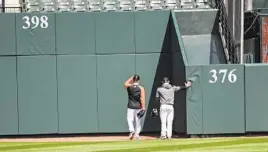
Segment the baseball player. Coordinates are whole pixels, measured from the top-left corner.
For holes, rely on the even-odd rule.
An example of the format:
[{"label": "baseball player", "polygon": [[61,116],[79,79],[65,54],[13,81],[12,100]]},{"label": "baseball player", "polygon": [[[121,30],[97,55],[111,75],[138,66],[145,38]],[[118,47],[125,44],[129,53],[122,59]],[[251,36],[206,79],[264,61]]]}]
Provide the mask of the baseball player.
[{"label": "baseball player", "polygon": [[[124,87],[126,88],[128,95],[127,114],[127,120],[130,134],[129,135],[130,140],[135,139],[139,139],[139,135],[141,131],[141,117],[144,115],[145,111],[145,89],[139,84],[140,80],[140,77],[137,75],[135,75],[131,77],[124,83]],[[135,127],[134,125],[135,123]]]},{"label": "baseball player", "polygon": [[180,90],[182,89],[186,89],[191,86],[191,82],[189,80],[186,84],[185,82],[185,86],[173,86],[171,85],[168,77],[164,77],[162,81],[162,86],[158,87],[156,93],[156,100],[160,102],[160,111],[161,129],[161,134],[160,139],[171,139],[172,135],[172,130],[174,114],[174,106],[173,108],[174,102],[174,98],[175,92]]}]

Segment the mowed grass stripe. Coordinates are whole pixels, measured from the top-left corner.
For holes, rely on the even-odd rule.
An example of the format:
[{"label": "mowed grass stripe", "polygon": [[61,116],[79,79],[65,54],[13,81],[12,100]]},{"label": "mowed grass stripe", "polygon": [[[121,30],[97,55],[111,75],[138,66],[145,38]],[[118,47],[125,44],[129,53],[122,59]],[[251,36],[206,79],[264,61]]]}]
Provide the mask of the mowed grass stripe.
[{"label": "mowed grass stripe", "polygon": [[22,145],[14,145],[16,146],[11,145],[1,146],[0,149],[1,151],[6,150],[13,150],[22,149],[20,150],[24,149],[39,148],[55,147],[68,146],[85,145],[91,145],[102,144],[98,142],[65,142],[67,143],[63,142],[58,142],[56,143],[40,143],[30,144],[26,143]]},{"label": "mowed grass stripe", "polygon": [[245,152],[250,151],[260,151],[267,152],[268,150],[268,142],[264,142],[266,143],[251,143],[236,145],[219,146],[213,147],[198,148],[183,150],[183,152],[197,152],[195,151],[202,152],[213,152],[217,151],[221,152],[223,151],[234,152],[241,151]]},{"label": "mowed grass stripe", "polygon": [[[218,149],[202,150],[198,150],[200,149],[188,151],[186,150],[179,150],[178,152],[268,152],[266,151],[268,150],[259,148],[255,148],[253,149],[227,149],[229,150],[223,149]],[[163,152],[176,152],[178,151],[160,151]]]},{"label": "mowed grass stripe", "polygon": [[[234,150],[242,150],[246,151],[261,150],[267,152],[268,150],[268,142],[264,143],[254,143],[246,144],[236,145],[224,146],[216,147],[213,149],[219,150],[224,149],[228,151],[231,150],[229,151]],[[207,150],[206,148],[205,150]]]},{"label": "mowed grass stripe", "polygon": [[[268,142],[268,138],[263,138],[261,139],[256,138],[252,139],[242,139],[227,141],[212,142],[206,143],[197,143],[182,145],[175,145],[175,144],[171,146],[169,144],[168,146],[166,145],[159,144],[159,145],[154,147],[150,147],[146,149],[137,147],[138,148],[132,148],[127,150],[129,151],[134,151],[145,152],[164,151],[168,150],[169,151],[183,150],[197,148],[213,147],[224,146],[233,145],[237,145],[251,143],[259,143]],[[122,152],[126,151],[126,149],[121,149],[123,150],[103,150],[102,152],[106,151],[113,152]]]},{"label": "mowed grass stripe", "polygon": [[268,152],[262,149],[254,149],[250,150],[244,149],[239,149],[227,150],[221,149],[223,150],[213,149],[211,150],[198,150],[188,151],[184,150],[174,151],[160,151],[163,152]]},{"label": "mowed grass stripe", "polygon": [[6,143],[4,144],[0,144],[0,148],[3,147],[10,146],[14,146],[27,145],[34,145],[39,143]]},{"label": "mowed grass stripe", "polygon": [[[14,145],[13,145],[9,143],[0,143],[1,147],[0,148],[1,151],[19,150],[40,149],[38,150],[45,149],[57,149],[61,147],[66,147],[66,149],[73,148],[81,146],[86,146],[91,149],[94,148],[98,150],[107,150],[113,148],[118,149],[122,148],[122,144],[126,146],[125,150],[126,149],[138,147],[142,147],[159,146],[159,142],[166,145],[180,144],[178,145],[193,143],[203,143],[208,142],[223,141],[227,139],[204,140],[198,139],[190,140],[186,140],[178,139],[180,140],[164,141],[153,140],[139,141],[127,141],[105,142],[67,142],[47,143],[23,143],[14,143]],[[234,139],[229,139],[232,140],[236,140]]]},{"label": "mowed grass stripe", "polygon": [[[251,143],[255,143],[268,142],[268,138],[259,138],[261,139],[255,138],[227,138],[223,139],[213,139],[215,140],[209,139],[184,139],[166,141],[152,140],[140,141],[108,142],[75,142],[69,143],[71,142],[63,143],[60,142],[56,143],[33,143],[35,144],[24,143],[27,145],[20,145],[12,146],[9,142],[6,147],[0,147],[0,151],[8,151],[19,150],[21,151],[25,150],[25,152],[30,150],[38,152],[42,151],[49,152],[62,151],[66,152],[66,151],[70,152],[95,151],[110,151],[114,152],[119,151],[143,151],[173,151],[184,150],[196,148],[202,148],[220,146],[236,145],[240,144]],[[18,144],[17,142],[13,144]],[[3,145],[4,143],[0,143]]]},{"label": "mowed grass stripe", "polygon": [[[85,152],[92,151],[99,151],[108,150],[106,151],[113,150],[120,150],[125,149],[125,150],[138,147],[141,148],[145,148],[159,146],[159,144],[163,144],[166,146],[171,146],[175,144],[183,145],[187,144],[198,143],[204,143],[213,142],[208,140],[192,141],[177,141],[173,140],[175,141],[153,141],[149,142],[137,141],[132,141],[125,143],[120,143],[114,144],[116,143],[111,144],[93,145],[87,146],[89,145],[80,146],[64,147],[46,148],[39,149],[37,150],[48,151],[67,152],[74,152],[72,151],[82,152],[87,151]],[[35,151],[35,149],[31,149],[34,151]],[[26,150],[29,151],[29,149]],[[215,142],[217,141],[212,141]]]},{"label": "mowed grass stripe", "polygon": [[[266,147],[267,149],[267,145],[265,146],[264,144],[268,144],[268,143],[263,143],[261,144],[246,144],[242,145],[228,146],[217,147],[211,148],[213,147],[205,148],[198,149],[196,148],[191,150],[191,149],[184,150],[180,150],[166,151],[168,150],[162,151],[157,151],[160,152],[177,152],[175,151],[184,152],[266,152],[265,149]],[[71,147],[62,147],[58,149],[39,149],[25,150],[21,151],[19,150],[15,152],[94,152],[89,148],[91,147],[83,146],[78,149],[77,149],[78,147],[75,148]],[[13,150],[12,152],[14,152]]]}]

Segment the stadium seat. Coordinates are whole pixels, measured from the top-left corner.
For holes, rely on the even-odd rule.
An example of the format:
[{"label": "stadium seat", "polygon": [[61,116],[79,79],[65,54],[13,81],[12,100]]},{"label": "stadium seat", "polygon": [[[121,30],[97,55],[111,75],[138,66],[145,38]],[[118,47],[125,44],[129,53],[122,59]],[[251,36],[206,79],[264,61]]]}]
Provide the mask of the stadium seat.
[{"label": "stadium seat", "polygon": [[208,0],[27,0],[24,4],[25,8],[26,8],[27,12],[40,12],[38,11],[52,12],[56,11],[63,12],[67,12],[71,11],[78,12],[84,12],[88,11],[92,12],[109,11],[135,11],[158,10],[170,10],[187,9],[191,9],[195,8],[202,9],[210,8]]},{"label": "stadium seat", "polygon": [[88,0],[88,7],[89,11],[93,12],[97,12],[102,11],[103,7],[103,3],[102,0]]},{"label": "stadium seat", "polygon": [[179,3],[179,1],[175,0],[166,0],[164,3],[164,5],[165,9],[170,10],[175,10],[180,8]]},{"label": "stadium seat", "polygon": [[4,5],[5,9],[5,12],[13,12],[11,11],[17,12],[18,9],[14,9],[17,7],[21,7],[21,2],[23,1],[20,0],[0,0],[1,1],[0,4],[0,8],[2,4],[1,5],[2,1],[3,1],[5,6]]},{"label": "stadium seat", "polygon": [[131,0],[119,0],[118,3],[118,9],[121,11],[131,11],[133,8],[133,1]]},{"label": "stadium seat", "polygon": [[53,0],[42,0],[42,10],[46,12],[54,12],[56,8],[55,9],[56,4],[55,6],[55,1]]},{"label": "stadium seat", "polygon": [[162,10],[164,6],[164,2],[161,0],[150,0],[149,2],[149,6],[151,10]]},{"label": "stadium seat", "polygon": [[144,11],[148,9],[148,1],[146,0],[134,0],[134,10],[139,11]]},{"label": "stadium seat", "polygon": [[73,10],[76,12],[83,12],[87,11],[87,1],[85,0],[73,0],[72,5]]},{"label": "stadium seat", "polygon": [[104,0],[103,5],[103,10],[106,11],[114,11],[118,10],[118,1],[116,0]]},{"label": "stadium seat", "polygon": [[190,9],[194,8],[194,0],[181,0],[181,8],[184,9]]},{"label": "stadium seat", "polygon": [[196,7],[199,8],[209,8],[209,5],[207,4],[208,2],[208,0],[196,0]]},{"label": "stadium seat", "polygon": [[68,0],[57,0],[57,10],[60,12],[68,12],[72,10],[70,1]]},{"label": "stadium seat", "polygon": [[27,12],[37,12],[41,11],[41,2],[38,0],[26,0],[25,3],[25,8]]}]

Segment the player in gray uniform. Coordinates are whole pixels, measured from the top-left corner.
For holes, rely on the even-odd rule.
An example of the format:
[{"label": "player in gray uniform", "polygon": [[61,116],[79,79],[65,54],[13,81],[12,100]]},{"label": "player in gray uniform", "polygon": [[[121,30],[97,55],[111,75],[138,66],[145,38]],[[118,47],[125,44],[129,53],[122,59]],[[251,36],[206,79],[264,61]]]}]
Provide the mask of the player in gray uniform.
[{"label": "player in gray uniform", "polygon": [[173,86],[171,85],[168,77],[164,77],[162,81],[162,86],[157,88],[156,95],[156,100],[159,101],[160,101],[160,111],[161,129],[161,134],[160,139],[171,139],[172,135],[172,130],[174,115],[174,109],[173,104],[174,106],[174,100],[175,92],[184,89],[186,89],[191,86],[191,82],[189,80],[186,84],[185,82],[185,86]]}]

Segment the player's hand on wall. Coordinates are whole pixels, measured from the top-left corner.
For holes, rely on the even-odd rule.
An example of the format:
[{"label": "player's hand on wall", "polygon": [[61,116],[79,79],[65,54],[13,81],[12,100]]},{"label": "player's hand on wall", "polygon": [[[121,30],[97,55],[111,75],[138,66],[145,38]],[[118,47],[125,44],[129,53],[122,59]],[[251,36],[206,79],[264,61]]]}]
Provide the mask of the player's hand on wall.
[{"label": "player's hand on wall", "polygon": [[193,84],[189,81],[187,81],[185,84],[186,87],[189,87]]}]

